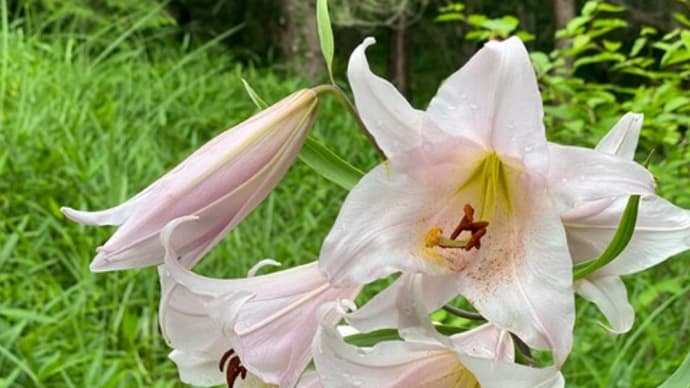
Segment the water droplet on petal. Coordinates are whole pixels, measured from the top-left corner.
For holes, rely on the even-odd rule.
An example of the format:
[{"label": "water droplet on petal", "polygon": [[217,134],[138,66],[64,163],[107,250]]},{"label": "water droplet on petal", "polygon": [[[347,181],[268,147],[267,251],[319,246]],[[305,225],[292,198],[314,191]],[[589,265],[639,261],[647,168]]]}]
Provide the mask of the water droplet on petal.
[{"label": "water droplet on petal", "polygon": [[470,105],[470,109],[475,110],[475,111],[479,109],[478,105],[474,104],[470,104],[469,107]]}]

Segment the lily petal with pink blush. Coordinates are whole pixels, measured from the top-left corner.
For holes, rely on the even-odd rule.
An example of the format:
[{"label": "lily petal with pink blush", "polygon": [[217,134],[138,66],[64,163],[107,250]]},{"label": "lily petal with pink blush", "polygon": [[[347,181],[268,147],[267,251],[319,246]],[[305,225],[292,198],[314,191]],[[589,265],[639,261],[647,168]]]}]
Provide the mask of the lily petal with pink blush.
[{"label": "lily petal with pink blush", "polygon": [[165,254],[159,238],[160,230],[170,221],[181,216],[196,215],[199,219],[196,228],[178,236],[180,260],[189,268],[264,199],[280,180],[294,160],[314,120],[317,104],[317,95],[311,90],[300,90],[212,139],[177,166],[134,197],[120,205],[106,210],[91,212],[62,208],[63,213],[73,221],[88,225],[120,225],[112,237],[100,248],[91,265],[91,270],[97,272],[140,267],[162,263]]},{"label": "lily petal with pink blush", "polygon": [[[516,334],[533,348],[553,350],[557,366],[562,364],[571,348],[574,311],[572,280],[572,263],[560,214],[564,202],[600,199],[602,194],[591,189],[593,185],[608,185],[610,194],[653,193],[653,178],[643,167],[631,161],[597,152],[582,152],[574,147],[554,148],[547,144],[544,131],[542,105],[534,72],[524,45],[518,38],[489,42],[457,72],[444,82],[425,113],[412,109],[389,83],[371,73],[364,52],[374,39],[368,38],[352,53],[348,73],[359,113],[389,160],[368,173],[349,194],[331,231],[324,242],[319,259],[322,270],[335,285],[363,284],[399,271],[425,273],[432,276],[453,276],[456,292],[462,294],[488,321]],[[572,198],[563,183],[572,177],[577,167],[585,174],[581,190]]]},{"label": "lily petal with pink blush", "polygon": [[[575,284],[577,293],[596,304],[608,320],[612,332],[620,333],[630,330],[634,321],[634,312],[628,300],[625,286],[619,276],[639,272],[655,265],[673,255],[690,249],[690,211],[675,206],[671,203],[655,195],[647,195],[641,199],[634,233],[630,242],[620,255],[610,263]],[[577,263],[597,257],[606,247],[613,237],[627,202],[628,197],[608,197],[600,200],[581,204],[561,214],[564,223],[573,260]],[[642,114],[627,113],[599,143],[593,152],[598,152],[617,156],[629,160],[633,159],[643,120]],[[608,188],[604,186],[598,189],[605,193]]]},{"label": "lily petal with pink blush", "polygon": [[[515,364],[513,360],[514,352],[512,339],[508,333],[490,324],[486,324],[475,329],[448,337],[441,336],[433,327],[427,317],[421,302],[421,278],[413,279],[414,298],[401,299],[402,320],[407,327],[400,331],[403,341],[383,341],[368,349],[347,344],[331,324],[323,321],[313,342],[314,363],[325,387],[332,381],[340,387],[402,387],[447,388],[536,387],[563,387],[564,381],[559,371],[553,367],[538,369]],[[323,306],[321,314],[331,313],[334,306]]]},{"label": "lily petal with pink blush", "polygon": [[177,219],[168,224],[161,233],[162,245],[166,248],[165,262],[159,268],[162,289],[159,316],[162,333],[169,345],[175,349],[170,356],[177,364],[182,380],[187,383],[206,386],[227,382],[229,386],[252,375],[264,382],[282,387],[294,387],[311,359],[310,345],[318,325],[317,310],[320,304],[342,298],[353,298],[359,293],[359,287],[333,288],[318,270],[315,262],[279,272],[242,279],[214,279],[198,275],[187,269],[177,259],[178,234],[184,233],[183,227],[195,228],[202,221],[192,216]]}]

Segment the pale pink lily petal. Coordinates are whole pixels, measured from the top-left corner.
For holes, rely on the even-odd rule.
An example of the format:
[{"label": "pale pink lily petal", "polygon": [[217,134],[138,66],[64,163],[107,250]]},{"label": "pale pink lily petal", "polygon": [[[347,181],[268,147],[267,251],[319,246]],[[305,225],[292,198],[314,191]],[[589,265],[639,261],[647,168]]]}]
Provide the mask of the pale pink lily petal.
[{"label": "pale pink lily petal", "polygon": [[366,58],[365,51],[367,47],[375,43],[374,38],[368,37],[352,52],[348,66],[348,79],[353,91],[356,107],[361,118],[385,155],[389,157],[419,145],[427,138],[432,139],[444,134],[433,123],[427,120],[424,112],[414,109],[410,105],[391,83],[377,76],[371,72]]},{"label": "pale pink lily petal", "polygon": [[500,362],[492,362],[486,359],[478,358],[462,357],[463,364],[474,373],[482,388],[503,388],[507,387],[544,388],[563,388],[566,384],[563,376],[555,367],[542,368],[538,369],[512,363]]},{"label": "pale pink lily petal", "polygon": [[[162,333],[172,348],[189,356],[185,360],[185,375],[199,377],[200,381],[186,381],[192,383],[199,384],[203,381],[223,381],[223,375],[217,368],[210,377],[208,363],[213,362],[217,365],[224,354],[232,348],[246,369],[263,381],[283,387],[293,387],[311,358],[310,343],[318,325],[316,311],[320,304],[340,298],[354,298],[360,288],[340,289],[332,288],[313,263],[270,274],[241,279],[214,279],[195,274],[184,267],[177,259],[176,249],[178,229],[186,225],[193,225],[201,221],[192,216],[174,220],[161,233],[162,242],[166,249],[165,263],[159,267],[162,291],[161,304],[159,314]],[[190,362],[189,357],[196,361]]]},{"label": "pale pink lily petal", "polygon": [[551,143],[548,146],[550,157],[549,183],[550,190],[558,202],[561,211],[569,210],[580,205],[585,205],[592,201],[606,199],[610,200],[619,196],[628,196],[634,194],[654,194],[654,181],[652,175],[642,166],[632,161],[586,148],[570,146],[564,146]]},{"label": "pale pink lily petal", "polygon": [[497,150],[504,157],[523,161],[531,169],[540,168],[546,161],[546,143],[543,122],[543,109],[535,74],[525,47],[518,38],[514,37],[501,42],[490,41],[459,70],[448,78],[441,86],[427,109],[428,115],[444,130],[457,136],[468,137],[490,149]]},{"label": "pale pink lily petal", "polygon": [[292,163],[313,122],[317,100],[315,92],[302,89],[211,140],[191,155],[184,161],[129,201],[106,211],[86,212],[63,208],[63,213],[75,221],[91,225],[116,224],[122,225],[99,251],[91,266],[92,271],[116,270],[162,263],[164,254],[158,235],[163,226],[175,218],[187,215],[197,215],[200,219],[198,229],[182,236],[184,243],[179,246],[179,253],[185,263],[192,265],[228,231],[238,224],[274,187]]},{"label": "pale pink lily petal", "polygon": [[218,361],[209,357],[207,353],[199,352],[197,356],[193,353],[188,353],[175,349],[169,354],[169,358],[176,364],[180,380],[184,383],[188,384],[192,384],[196,386],[211,386],[225,384],[225,377],[223,373],[219,371]]},{"label": "pale pink lily petal", "polygon": [[[439,343],[436,336],[426,339],[418,337],[413,340],[380,342],[371,348],[360,348],[347,344],[331,325],[323,322],[313,342],[314,362],[324,386],[335,385],[342,387],[394,387],[457,388],[461,387],[474,388],[480,385],[484,387],[562,387],[562,376],[559,384],[548,383],[561,375],[555,368],[535,369],[512,364],[512,342],[506,332],[487,324],[471,331],[456,335]],[[519,384],[504,385],[508,380]],[[322,314],[332,306],[324,306]]]},{"label": "pale pink lily petal", "polygon": [[623,282],[618,276],[608,276],[598,277],[590,276],[580,280],[575,283],[576,291],[584,298],[594,303],[608,320],[609,327],[606,327],[609,331],[615,334],[625,333],[631,329],[634,321],[635,313],[627,298],[627,291]]},{"label": "pale pink lily petal", "polygon": [[[380,329],[400,326],[400,311],[397,305],[397,300],[409,297],[409,282],[416,275],[412,273],[404,273],[385,289],[376,295],[364,305],[346,316],[347,322],[360,331],[367,332]],[[455,275],[437,276],[431,276],[421,275],[423,294],[421,301],[423,307],[427,313],[437,310],[458,294]]]},{"label": "pale pink lily petal", "polygon": [[148,204],[150,198],[154,196],[154,191],[149,187],[123,203],[112,208],[99,211],[80,211],[66,207],[60,208],[64,215],[71,220],[84,225],[100,226],[107,225],[120,225],[125,222],[128,218],[142,207]]},{"label": "pale pink lily petal", "polygon": [[[596,151],[611,155],[615,155],[627,160],[633,159],[639,138],[643,118],[642,114],[629,112],[624,115],[600,141],[595,148]],[[561,215],[563,221],[575,220],[600,212],[610,205],[616,198],[607,196],[603,198],[580,204],[573,208],[565,210]]]},{"label": "pale pink lily petal", "polygon": [[638,142],[643,119],[643,115],[638,113],[628,112],[623,116],[599,142],[595,149],[601,152],[621,157],[628,160],[633,160]]},{"label": "pale pink lily petal", "polygon": [[316,372],[312,371],[308,371],[303,374],[300,379],[297,385],[297,388],[322,388],[324,387],[320,380],[320,378]]}]

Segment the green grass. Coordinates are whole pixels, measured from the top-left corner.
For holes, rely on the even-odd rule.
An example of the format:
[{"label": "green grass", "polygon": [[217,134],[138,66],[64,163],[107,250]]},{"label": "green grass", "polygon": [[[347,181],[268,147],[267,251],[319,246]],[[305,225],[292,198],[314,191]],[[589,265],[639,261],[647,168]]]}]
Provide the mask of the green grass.
[{"label": "green grass", "polygon": [[[87,268],[96,247],[105,241],[113,229],[81,227],[66,220],[59,212],[59,205],[96,209],[118,204],[164,173],[209,138],[254,113],[254,106],[241,87],[240,77],[245,77],[266,100],[273,101],[308,83],[236,66],[230,56],[216,51],[187,51],[177,47],[155,48],[132,45],[100,57],[66,38],[24,35],[15,31],[3,34],[0,121],[0,387],[159,387],[180,386],[173,363],[166,358],[169,351],[157,327],[158,281],[155,268],[93,275]],[[564,368],[569,387],[655,387],[680,364],[690,345],[690,285],[686,263],[676,260],[626,280],[638,316],[632,332],[612,338],[596,324],[602,318],[590,304],[579,303],[575,348]],[[290,265],[313,261],[346,193],[297,162],[274,192],[201,263],[200,272],[214,276],[243,276],[253,263],[269,256]],[[330,102],[324,101],[315,134],[347,160],[366,171],[375,163],[375,154],[354,124]]]}]

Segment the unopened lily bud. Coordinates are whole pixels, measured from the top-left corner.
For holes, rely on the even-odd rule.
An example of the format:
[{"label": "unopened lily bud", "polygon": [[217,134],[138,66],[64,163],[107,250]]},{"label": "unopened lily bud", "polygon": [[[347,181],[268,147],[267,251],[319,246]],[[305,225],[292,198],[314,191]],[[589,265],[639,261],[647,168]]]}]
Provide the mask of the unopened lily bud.
[{"label": "unopened lily bud", "polygon": [[62,212],[71,220],[85,225],[120,225],[114,235],[100,248],[90,267],[95,272],[134,268],[163,263],[164,253],[159,236],[161,229],[171,220],[184,216],[197,216],[199,221],[192,227],[183,224],[177,234],[180,260],[188,269],[194,264],[266,197],[280,180],[294,160],[314,120],[318,101],[316,93],[309,89],[296,92],[209,141],[172,170],[126,202],[106,210],[91,212],[62,208]]}]

